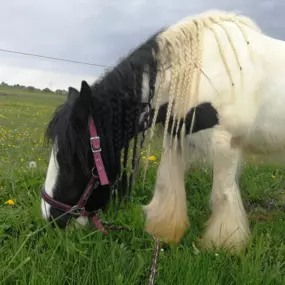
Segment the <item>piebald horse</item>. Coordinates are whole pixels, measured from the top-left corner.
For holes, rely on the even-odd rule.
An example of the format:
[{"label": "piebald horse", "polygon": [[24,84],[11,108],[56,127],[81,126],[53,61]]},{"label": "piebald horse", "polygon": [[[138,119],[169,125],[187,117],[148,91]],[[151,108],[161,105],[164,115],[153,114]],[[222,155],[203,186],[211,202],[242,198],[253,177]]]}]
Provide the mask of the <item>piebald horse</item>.
[{"label": "piebald horse", "polygon": [[[187,215],[184,174],[188,167],[205,156],[213,168],[213,181],[210,202],[212,212],[201,240],[203,246],[208,249],[224,247],[237,252],[247,247],[250,237],[249,223],[240,193],[238,178],[243,160],[253,157],[264,161],[281,162],[285,145],[285,42],[266,36],[250,18],[232,13],[220,11],[209,11],[181,21],[158,32],[133,51],[113,68],[109,70],[90,87],[84,80],[79,91],[70,87],[67,101],[56,110],[47,130],[47,137],[52,140],[52,150],[42,194],[41,210],[45,220],[56,219],[57,224],[63,228],[74,214],[80,224],[86,224],[91,216],[96,225],[100,224],[95,218],[97,210],[105,209],[114,190],[118,189],[119,197],[129,195],[133,181],[133,171],[138,166],[139,148],[146,146],[150,155],[151,143],[157,124],[163,124],[162,153],[152,199],[143,209],[146,217],[145,231],[167,242],[179,243],[190,223]],[[131,165],[131,176],[126,170]]]}]

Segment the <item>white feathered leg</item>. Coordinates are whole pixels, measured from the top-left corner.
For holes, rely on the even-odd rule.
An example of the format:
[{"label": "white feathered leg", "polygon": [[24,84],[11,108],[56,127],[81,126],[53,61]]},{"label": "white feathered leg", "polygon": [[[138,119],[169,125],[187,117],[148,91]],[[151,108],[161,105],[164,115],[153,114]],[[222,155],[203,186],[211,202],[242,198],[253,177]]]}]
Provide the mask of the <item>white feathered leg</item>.
[{"label": "white feathered leg", "polygon": [[226,248],[230,250],[238,251],[247,245],[250,234],[250,232],[247,215],[245,211],[238,186],[236,182],[236,177],[241,156],[239,149],[231,148],[231,137],[229,133],[222,130],[216,129],[213,134],[213,184],[211,196],[212,215],[208,221],[205,233],[201,241],[203,246],[207,248]]},{"label": "white feathered leg", "polygon": [[153,197],[151,201],[148,205],[144,206],[144,210],[146,215],[146,223],[145,228],[147,232],[162,239],[166,242],[173,242],[178,243],[183,236],[186,228],[189,225],[187,213],[186,198],[184,182],[184,178],[185,166],[182,157],[181,152],[172,147],[165,150],[162,156],[158,170],[156,183]]}]

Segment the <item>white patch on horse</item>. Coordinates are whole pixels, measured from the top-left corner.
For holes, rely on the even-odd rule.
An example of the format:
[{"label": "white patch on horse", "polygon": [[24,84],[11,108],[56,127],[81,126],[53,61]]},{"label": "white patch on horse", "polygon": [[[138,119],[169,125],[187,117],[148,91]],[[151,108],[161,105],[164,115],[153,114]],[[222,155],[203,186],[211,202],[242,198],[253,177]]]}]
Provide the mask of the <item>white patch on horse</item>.
[{"label": "white patch on horse", "polygon": [[[57,150],[56,144],[54,144],[51,151],[50,159],[47,172],[45,183],[44,185],[46,193],[51,197],[53,198],[53,191],[55,184],[57,180],[59,169],[58,163],[56,158]],[[51,205],[42,199],[41,200],[41,207],[42,217],[47,220],[50,216],[50,211]]]},{"label": "white patch on horse", "polygon": [[[146,66],[142,76],[142,88],[141,95],[142,93],[141,102],[147,104],[148,103],[149,97],[149,77],[148,66]],[[145,111],[141,112],[139,122],[141,123],[145,115],[148,108],[147,106]]]},{"label": "white patch on horse", "polygon": [[144,73],[143,71],[142,82],[142,103],[148,103],[149,95],[149,70],[148,72],[149,68],[147,67],[146,66]]},{"label": "white patch on horse", "polygon": [[79,225],[84,227],[88,225],[89,223],[88,217],[81,216],[75,219],[77,227]]}]

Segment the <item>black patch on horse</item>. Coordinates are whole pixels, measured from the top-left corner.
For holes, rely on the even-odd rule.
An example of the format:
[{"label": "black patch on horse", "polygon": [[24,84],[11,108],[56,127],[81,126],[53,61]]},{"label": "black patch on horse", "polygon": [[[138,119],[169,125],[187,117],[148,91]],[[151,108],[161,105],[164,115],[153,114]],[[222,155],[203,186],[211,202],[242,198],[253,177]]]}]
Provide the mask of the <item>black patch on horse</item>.
[{"label": "black patch on horse", "polygon": [[[186,135],[189,135],[191,128],[191,123],[194,118],[192,133],[200,132],[199,131],[214,127],[214,126],[219,124],[218,114],[215,108],[209,102],[205,102],[195,107],[196,111],[195,112],[195,119],[194,116],[194,108],[190,109],[187,114],[185,119]],[[160,107],[158,113],[156,123],[160,123],[165,124],[168,105],[168,103],[166,103]],[[170,118],[168,129],[168,133],[171,134],[172,126],[175,123],[174,130],[179,120],[173,120],[173,115]],[[150,115],[150,121],[149,128],[154,116],[154,109],[152,109]],[[179,136],[182,128],[183,123],[181,120],[177,131]]]}]

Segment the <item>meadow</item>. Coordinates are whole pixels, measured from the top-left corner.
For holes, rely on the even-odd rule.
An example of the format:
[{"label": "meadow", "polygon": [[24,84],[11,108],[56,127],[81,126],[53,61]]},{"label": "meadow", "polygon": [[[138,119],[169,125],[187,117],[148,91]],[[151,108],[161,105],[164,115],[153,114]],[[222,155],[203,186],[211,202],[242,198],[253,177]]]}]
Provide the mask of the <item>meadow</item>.
[{"label": "meadow", "polygon": [[[106,237],[93,228],[75,228],[73,224],[64,231],[51,228],[41,219],[40,206],[40,188],[44,181],[49,157],[49,147],[44,144],[44,131],[55,108],[64,101],[64,97],[60,95],[19,93],[9,90],[0,90],[0,240],[1,244],[0,255],[0,284],[31,284],[35,285],[54,284],[83,284],[109,285],[148,284],[154,245],[152,238],[143,230],[144,222],[141,206],[149,201],[154,184],[157,165],[159,160],[159,150],[154,150],[150,162],[150,167],[144,187],[138,178],[131,201],[118,209],[112,207],[105,213],[103,218],[117,225],[129,226],[131,231],[110,231]],[[197,241],[202,233],[204,224],[210,214],[208,203],[211,186],[211,171],[204,167],[193,169],[186,174],[186,184],[188,203],[188,210],[191,226],[179,245],[163,245],[160,250],[155,284],[198,284],[205,285],[230,284],[257,285],[261,284],[276,285],[285,283],[285,170],[272,167],[258,166],[246,166],[240,181],[244,203],[251,223],[252,239],[246,252],[240,256],[231,256],[225,252],[200,252]],[[142,159],[147,159],[142,152]]]}]

